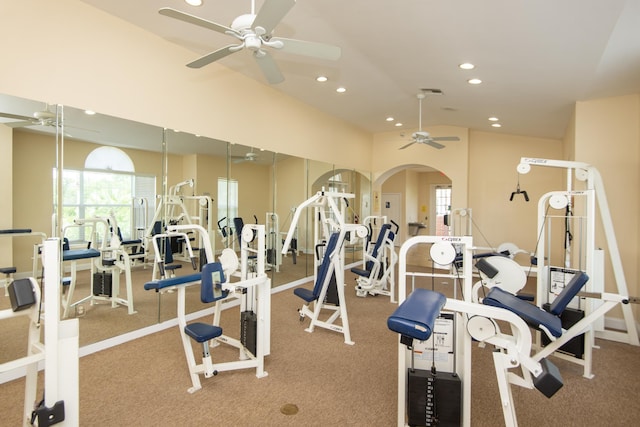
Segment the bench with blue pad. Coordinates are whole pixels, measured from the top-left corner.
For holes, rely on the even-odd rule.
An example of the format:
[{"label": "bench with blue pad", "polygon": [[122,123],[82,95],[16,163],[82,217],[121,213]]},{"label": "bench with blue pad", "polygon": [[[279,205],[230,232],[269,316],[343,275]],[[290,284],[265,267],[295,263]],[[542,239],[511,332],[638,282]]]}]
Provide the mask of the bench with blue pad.
[{"label": "bench with blue pad", "polygon": [[[388,230],[390,229],[391,225],[387,223],[382,225],[378,237],[371,253],[372,258],[378,259],[378,255],[384,242],[384,240]],[[354,267],[350,271],[360,276],[368,277],[374,265],[374,261],[370,260],[365,263],[365,269]]]},{"label": "bench with blue pad", "polygon": [[530,326],[537,329],[543,327],[555,338],[562,336],[562,326],[560,316],[571,300],[578,294],[589,278],[587,274],[583,272],[578,272],[574,276],[555,299],[551,305],[548,312],[515,296],[497,287],[493,287],[483,300],[483,304],[506,309],[516,314],[520,317]]},{"label": "bench with blue pad", "polygon": [[[201,274],[202,278],[201,283],[201,301],[204,303],[211,303],[225,298],[229,295],[227,290],[222,290],[220,286],[225,280],[224,272],[221,263],[215,262],[204,265]],[[204,343],[221,335],[223,331],[221,327],[200,322],[195,322],[184,326],[184,332],[198,343]],[[205,343],[204,352],[209,353]]]},{"label": "bench with blue pad", "polygon": [[81,249],[70,249],[70,244],[68,239],[64,237],[63,242],[63,246],[62,257],[63,261],[72,261],[82,259],[95,258],[100,256],[101,254],[99,250],[93,248]]},{"label": "bench with blue pad", "polygon": [[313,290],[309,290],[305,288],[298,288],[294,289],[294,294],[309,303],[318,299],[322,291],[323,286],[328,275],[331,263],[331,256],[336,249],[337,244],[339,237],[339,233],[337,232],[331,235],[325,251],[321,266],[318,270],[318,275]]},{"label": "bench with blue pad", "polygon": [[4,268],[0,268],[0,273],[4,274],[8,276],[12,274],[16,273],[17,269],[16,267],[2,267]]},{"label": "bench with blue pad", "polygon": [[387,320],[387,325],[390,330],[401,334],[401,342],[407,346],[411,346],[413,338],[422,341],[427,340],[431,336],[435,322],[446,302],[446,297],[440,293],[426,289],[418,288],[413,291],[407,298],[393,313]]}]

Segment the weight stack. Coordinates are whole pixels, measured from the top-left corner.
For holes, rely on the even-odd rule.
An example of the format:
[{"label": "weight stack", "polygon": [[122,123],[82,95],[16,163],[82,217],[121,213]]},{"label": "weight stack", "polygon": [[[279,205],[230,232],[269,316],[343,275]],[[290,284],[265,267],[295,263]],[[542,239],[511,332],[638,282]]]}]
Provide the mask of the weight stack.
[{"label": "weight stack", "polygon": [[254,312],[250,311],[245,311],[241,313],[241,342],[244,347],[248,350],[255,356],[257,348],[256,349],[257,337],[257,316]]},{"label": "weight stack", "polygon": [[408,372],[408,384],[407,403],[408,425],[413,426],[420,426],[457,427],[461,426],[462,400],[462,386],[460,378],[454,373],[438,372],[434,374],[427,370],[416,369]]},{"label": "weight stack", "polygon": [[[585,342],[585,338],[584,333],[575,337],[559,348],[560,351],[567,353],[577,358],[582,359],[584,354]],[[586,313],[582,310],[571,308],[567,308],[560,314],[561,324],[563,329],[569,329],[584,317]],[[542,341],[542,345],[544,346],[548,345],[551,341],[545,333],[541,333]],[[550,311],[550,303],[545,303],[542,307],[545,311]]]},{"label": "weight stack", "polygon": [[93,274],[93,296],[105,296],[112,297],[112,274],[105,272],[99,272]]}]

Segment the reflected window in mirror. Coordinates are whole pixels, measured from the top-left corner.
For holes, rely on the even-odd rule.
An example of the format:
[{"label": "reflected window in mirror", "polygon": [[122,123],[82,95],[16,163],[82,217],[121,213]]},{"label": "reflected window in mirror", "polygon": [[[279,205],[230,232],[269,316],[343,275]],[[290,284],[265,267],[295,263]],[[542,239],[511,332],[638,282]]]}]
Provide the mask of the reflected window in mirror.
[{"label": "reflected window in mirror", "polygon": [[[87,156],[84,170],[64,169],[63,174],[63,209],[62,228],[67,230],[65,237],[72,241],[88,241],[91,236],[85,236],[85,227],[73,227],[75,220],[98,217],[109,218],[117,224],[124,239],[137,238],[151,220],[155,209],[155,199],[156,177],[142,174],[136,174],[133,163],[127,154],[115,147],[98,147]],[[56,176],[54,171],[54,181]]]}]

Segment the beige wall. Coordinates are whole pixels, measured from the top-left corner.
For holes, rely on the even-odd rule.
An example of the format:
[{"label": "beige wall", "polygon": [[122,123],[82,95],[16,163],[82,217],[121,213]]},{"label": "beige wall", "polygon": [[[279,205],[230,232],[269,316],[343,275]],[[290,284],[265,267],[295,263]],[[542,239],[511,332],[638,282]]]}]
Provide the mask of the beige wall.
[{"label": "beige wall", "polygon": [[[159,126],[166,127],[278,152],[335,163],[348,159],[351,167],[369,170],[372,155],[371,135],[347,123],[286,96],[273,87],[253,81],[218,64],[212,64],[199,70],[190,69],[184,65],[194,58],[194,53],[186,50],[76,0],[59,0],[54,2],[39,0],[25,0],[3,6],[0,36],[3,40],[20,40],[20,43],[6,43],[3,49],[3,62],[12,66],[0,67],[0,92],[31,99],[64,104],[80,108],[90,108],[101,113]],[[56,48],[26,52],[23,46],[42,46],[43,40],[54,39]]]},{"label": "beige wall", "polygon": [[[588,163],[597,168],[602,177],[618,246],[630,295],[640,295],[639,277],[640,253],[639,247],[640,221],[640,170],[640,94],[631,95],[577,103],[576,108],[575,151],[576,160]],[[608,290],[613,290],[613,271],[608,258],[608,251],[606,251],[606,282]],[[605,235],[599,223],[596,233],[596,246],[606,249],[607,244]],[[637,319],[639,309],[634,306]]]},{"label": "beige wall", "polygon": [[[539,198],[548,191],[564,189],[563,174],[559,169],[534,169],[528,174],[519,176],[516,169],[522,157],[530,157],[552,159],[561,159],[563,147],[560,140],[542,139],[478,131],[471,131],[469,178],[469,203],[476,228],[474,234],[476,245],[496,247],[502,243],[509,242],[530,253],[535,250],[537,238],[537,203]],[[511,193],[516,190],[519,178],[520,188],[527,191],[530,201],[526,203],[523,196],[515,196],[513,201],[509,201]],[[454,183],[453,192],[458,191]]]}]

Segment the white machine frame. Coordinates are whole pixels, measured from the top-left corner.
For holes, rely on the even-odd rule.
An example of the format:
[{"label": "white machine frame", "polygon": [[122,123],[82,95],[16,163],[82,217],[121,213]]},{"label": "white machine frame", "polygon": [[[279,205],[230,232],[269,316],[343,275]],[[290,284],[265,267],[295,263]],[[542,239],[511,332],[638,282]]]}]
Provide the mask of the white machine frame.
[{"label": "white machine frame", "polygon": [[[117,235],[117,225],[114,218],[107,219],[100,217],[76,219],[71,227],[81,227],[89,225],[92,230],[91,245],[97,244],[96,229],[98,224],[103,225],[105,231],[99,248],[100,256],[91,259],[89,295],[74,302],[73,297],[75,291],[77,274],[77,260],[70,260],[71,280],[66,297],[62,297],[63,318],[67,318],[73,308],[88,301],[92,305],[99,301],[105,301],[111,303],[111,307],[115,308],[121,305],[126,307],[129,315],[137,313],[134,308],[131,270],[132,266],[129,254],[122,246]],[[112,274],[112,292],[110,296],[93,295],[94,272],[107,272]],[[126,299],[120,296],[120,273],[125,274]],[[113,261],[113,265],[105,265],[102,261],[108,257]]]},{"label": "white machine frame", "polygon": [[[376,265],[369,276],[358,276],[356,279],[356,292],[357,296],[364,297],[368,295],[380,295],[389,296],[392,303],[396,303],[395,292],[395,267],[397,263],[398,257],[395,251],[395,246],[394,241],[388,237],[390,232],[396,233],[390,228],[385,236],[378,253],[378,258],[373,257],[372,253],[377,239],[368,242],[368,247],[363,248],[363,253],[362,268],[366,270],[366,265],[368,261],[372,261]],[[387,216],[367,216],[363,222],[363,225],[373,231],[379,233],[384,224],[397,225],[392,221],[387,223]],[[382,221],[380,225],[376,224],[378,219]],[[381,270],[384,270],[380,278],[378,277]],[[369,228],[369,225],[373,223],[375,226]]]},{"label": "white machine frame", "polygon": [[[238,339],[223,335],[211,340],[210,347],[220,344],[226,344],[239,349],[239,360],[219,363],[213,363],[210,356],[203,359],[202,363],[197,363],[195,357],[191,338],[184,332],[187,325],[185,308],[186,296],[186,285],[176,285],[178,322],[192,385],[188,390],[190,394],[202,388],[200,375],[209,378],[219,372],[242,369],[256,368],[256,377],[261,378],[268,375],[264,368],[264,357],[270,355],[270,306],[271,284],[270,280],[265,272],[265,252],[264,225],[245,224],[243,230],[243,237],[250,234],[252,239],[255,230],[258,239],[256,253],[257,259],[257,269],[254,273],[249,272],[247,248],[243,247],[241,253],[241,274],[240,281],[234,282],[229,281],[231,274],[225,273],[227,280],[222,286],[222,290],[230,292],[227,298],[236,298],[240,300],[240,312],[244,311],[248,302],[255,307],[258,320],[256,334],[256,355],[251,354]],[[185,233],[193,230],[203,234],[208,232],[199,225],[184,225],[168,226],[168,233]],[[220,326],[221,306],[222,300],[218,300],[215,304],[213,326]],[[203,238],[205,251],[208,261],[214,259],[212,247],[205,242],[209,240]],[[235,266],[231,266],[230,272],[235,270]]]},{"label": "white machine frame", "polygon": [[[205,243],[201,240],[206,238],[210,247],[215,251],[215,235],[213,232],[213,201],[209,195],[191,196],[185,196],[180,194],[181,188],[188,186],[193,188],[195,184],[194,179],[188,179],[170,187],[169,192],[166,196],[157,196],[159,200],[154,215],[145,232],[145,241],[148,242],[153,238],[154,227],[156,222],[166,220],[168,226],[168,221],[172,220],[183,223],[178,225],[198,225],[202,227],[207,231],[206,235],[200,237],[199,247],[205,247]],[[185,202],[192,202],[198,204],[198,211],[197,215],[193,215],[189,210]],[[179,257],[178,253],[173,255]]]},{"label": "white machine frame", "polygon": [[[406,278],[412,276],[453,277],[447,274],[406,272],[406,255],[413,245],[421,243],[433,243],[431,255],[435,262],[443,264],[437,255],[441,253],[456,253],[454,249],[442,252],[438,246],[448,242],[462,249],[462,263],[463,273],[459,278],[463,280],[464,300],[448,297],[442,311],[451,311],[456,313],[455,369],[462,382],[462,425],[471,426],[471,341],[473,337],[482,346],[489,344],[500,350],[493,352],[493,357],[505,423],[507,427],[517,426],[517,421],[511,388],[511,384],[530,389],[534,387],[533,377],[537,377],[544,372],[540,362],[575,337],[589,330],[596,321],[619,303],[623,307],[629,304],[629,297],[623,295],[604,293],[582,292],[577,295],[583,298],[597,298],[602,302],[598,307],[557,338],[550,336],[551,342],[546,346],[533,354],[533,337],[529,327],[524,320],[511,311],[501,308],[482,305],[478,294],[481,287],[479,282],[471,288],[473,248],[471,244],[471,237],[452,237],[416,236],[406,241],[401,248],[399,264],[399,304],[405,301],[407,289]],[[407,394],[407,367],[412,353],[399,341],[398,376],[398,426],[405,426]],[[510,334],[502,332],[496,320],[508,322],[510,329]],[[514,260],[502,259],[514,264],[513,269],[519,269]],[[513,371],[516,367],[521,369],[519,374]],[[491,283],[484,283],[489,286],[496,285]]]},{"label": "white machine frame", "polygon": [[[367,229],[361,224],[345,224],[347,200],[355,198],[355,194],[326,191],[324,189],[301,204],[296,209],[291,222],[290,227],[282,248],[283,256],[288,252],[290,243],[296,232],[296,227],[302,211],[308,207],[314,207],[314,217],[319,220],[314,222],[314,245],[323,240],[327,242],[333,232],[339,231],[341,235],[339,241],[343,243],[346,233],[350,233],[351,239],[364,238],[367,234]],[[346,302],[344,291],[345,286],[344,275],[345,263],[344,244],[342,244],[335,259],[333,259],[339,304],[337,305],[323,303],[329,283],[328,279],[311,311],[305,303],[300,312],[301,316],[309,316],[312,324],[305,330],[312,333],[316,326],[342,333],[346,344],[352,345],[355,343],[351,339]],[[319,320],[320,312],[324,309],[334,312],[326,321]],[[317,271],[321,261],[314,257],[314,284],[317,279]],[[341,322],[341,326],[335,323],[339,318]]]},{"label": "white machine frame", "polygon": [[[540,166],[566,169],[567,187],[565,191],[552,191],[541,196],[538,203],[538,231],[539,241],[536,255],[538,264],[537,287],[537,300],[539,305],[549,300],[549,283],[550,265],[546,264],[550,256],[550,250],[546,240],[549,236],[544,232],[549,226],[547,222],[547,208],[562,209],[568,206],[571,208],[575,206],[574,200],[584,199],[582,217],[584,224],[584,266],[581,259],[569,264],[564,266],[585,271],[590,277],[586,291],[609,295],[615,299],[613,295],[604,293],[604,252],[595,247],[596,221],[596,204],[601,218],[614,277],[617,294],[628,297],[628,289],[611,216],[601,175],[594,166],[581,162],[522,157],[517,169],[521,175],[530,172],[532,166]],[[640,344],[636,325],[631,307],[627,304],[621,305],[626,331],[604,330],[604,317],[586,330],[585,337],[585,353],[582,359],[559,354],[558,356],[583,366],[583,377],[592,378],[592,351],[595,337],[622,342],[637,346]],[[604,302],[593,299],[584,307],[587,318],[592,312],[600,311],[598,307]],[[585,182],[583,190],[574,190],[573,185],[573,177],[574,173],[576,180]],[[555,341],[551,347],[559,348]],[[548,346],[543,352],[549,352]]]},{"label": "white machine frame", "polygon": [[[400,247],[398,266],[398,304],[402,304],[407,296],[407,277],[436,277],[462,281],[465,302],[471,304],[472,286],[472,259],[473,253],[472,238],[468,236],[459,237],[418,235],[410,238]],[[442,273],[411,272],[407,271],[407,254],[412,247],[419,244],[443,245],[450,244],[457,246],[463,257],[462,266],[462,274],[455,274],[454,272]],[[466,320],[459,311],[454,318],[454,324],[456,340],[455,345],[455,370],[462,382],[463,426],[470,426],[471,379],[471,338],[466,332]],[[398,426],[405,426],[406,405],[407,399],[407,370],[410,365],[411,352],[404,345],[399,342],[398,347]],[[446,309],[456,311],[458,301],[448,299]],[[413,279],[411,288],[414,289]]]},{"label": "white machine frame", "polygon": [[60,294],[59,289],[61,277],[61,251],[60,238],[50,238],[43,243],[43,262],[45,271],[44,282],[44,345],[40,340],[41,329],[40,308],[41,295],[39,286],[33,277],[29,278],[34,291],[35,303],[31,308],[15,312],[10,309],[0,310],[0,320],[25,315],[30,317],[27,356],[0,364],[0,373],[5,373],[19,369],[26,369],[25,386],[25,394],[22,425],[26,427],[31,426],[31,419],[38,386],[38,371],[40,366],[44,364],[44,409],[54,408],[59,402],[63,402],[64,420],[58,423],[61,426],[79,426],[79,401],[78,340],[79,328],[78,319],[60,320]]}]

